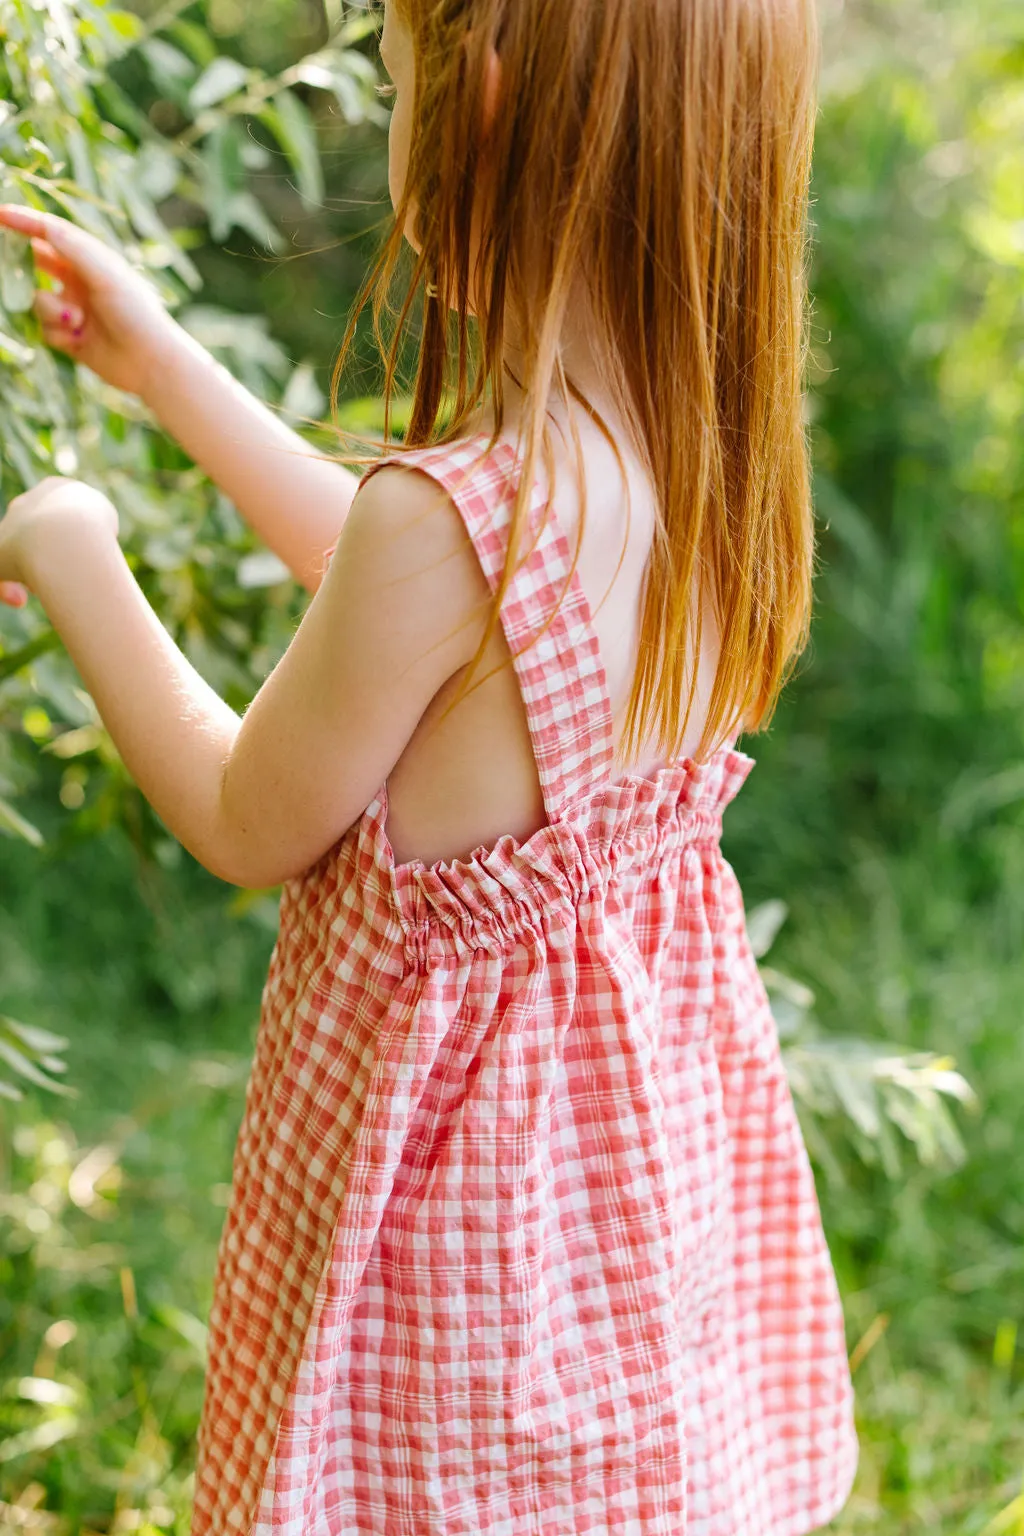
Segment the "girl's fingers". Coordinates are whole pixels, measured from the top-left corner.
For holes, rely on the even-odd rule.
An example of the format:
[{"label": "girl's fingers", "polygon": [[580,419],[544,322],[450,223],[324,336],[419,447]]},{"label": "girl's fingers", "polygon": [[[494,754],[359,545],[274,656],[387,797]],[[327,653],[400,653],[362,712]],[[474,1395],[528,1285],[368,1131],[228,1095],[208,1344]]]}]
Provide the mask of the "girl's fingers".
[{"label": "girl's fingers", "polygon": [[43,339],[46,345],[73,357],[77,356],[83,345],[85,328],[83,321],[73,326],[58,321],[43,323]]},{"label": "girl's fingers", "polygon": [[78,358],[83,344],[83,332],[73,332],[59,328],[51,328],[44,331],[43,340],[47,346],[58,351],[66,354],[73,359]]},{"label": "girl's fingers", "polygon": [[18,583],[8,582],[0,582],[0,603],[17,608],[24,607],[28,601],[28,594],[26,589]]},{"label": "girl's fingers", "polygon": [[64,300],[84,309],[89,303],[89,291],[72,266],[59,255],[48,243],[34,238],[31,242],[38,270],[48,273],[59,281],[58,293]]},{"label": "girl's fingers", "polygon": [[65,281],[73,275],[74,270],[70,263],[47,241],[39,237],[32,237],[30,241],[37,267]]},{"label": "girl's fingers", "polygon": [[86,280],[105,277],[116,278],[123,268],[122,258],[106,243],[65,219],[18,205],[0,204],[0,225],[26,235],[44,240]]},{"label": "girl's fingers", "polygon": [[0,224],[27,235],[45,236],[46,232],[43,213],[17,204],[0,204]]},{"label": "girl's fingers", "polygon": [[41,322],[57,330],[65,330],[73,334],[84,328],[85,314],[81,306],[71,301],[66,293],[60,295],[40,289],[34,296],[33,307]]}]

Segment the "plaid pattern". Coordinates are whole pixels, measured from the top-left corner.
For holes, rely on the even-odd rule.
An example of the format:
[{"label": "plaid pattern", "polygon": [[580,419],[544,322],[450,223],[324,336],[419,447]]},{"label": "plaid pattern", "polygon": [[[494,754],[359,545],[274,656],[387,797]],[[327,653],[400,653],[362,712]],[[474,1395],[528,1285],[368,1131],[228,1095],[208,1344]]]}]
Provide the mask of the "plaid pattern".
[{"label": "plaid pattern", "polygon": [[[572,561],[566,539],[535,498],[531,525],[538,541],[507,597],[502,616],[529,719],[550,824],[521,844],[509,835],[464,861],[396,866],[386,834],[386,785],[338,846],[285,890],[235,1160],[233,1194],[218,1259],[192,1533],[208,1536],[799,1536],[827,1521],[846,1499],[857,1460],[842,1315],[812,1182],[733,873],[720,852],[721,815],[754,764],[735,748],[612,784],[612,713],[587,601],[576,577],[542,642],[517,654],[558,602]],[[504,561],[517,459],[511,447],[477,440],[404,454],[452,492],[493,589]]]}]

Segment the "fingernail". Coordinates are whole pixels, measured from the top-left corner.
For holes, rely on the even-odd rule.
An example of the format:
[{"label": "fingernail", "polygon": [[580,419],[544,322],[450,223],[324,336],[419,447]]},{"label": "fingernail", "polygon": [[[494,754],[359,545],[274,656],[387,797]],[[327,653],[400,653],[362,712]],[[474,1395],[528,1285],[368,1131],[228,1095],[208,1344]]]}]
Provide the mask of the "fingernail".
[{"label": "fingernail", "polygon": [[71,311],[66,308],[61,311],[61,320],[63,324],[68,325],[71,321]]}]

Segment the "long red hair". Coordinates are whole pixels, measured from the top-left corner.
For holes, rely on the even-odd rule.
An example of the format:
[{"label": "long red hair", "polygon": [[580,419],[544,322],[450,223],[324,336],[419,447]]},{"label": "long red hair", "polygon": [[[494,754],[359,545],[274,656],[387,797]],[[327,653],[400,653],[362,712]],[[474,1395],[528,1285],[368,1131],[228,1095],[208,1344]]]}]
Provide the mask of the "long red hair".
[{"label": "long red hair", "polygon": [[[593,308],[598,374],[650,477],[659,513],[645,577],[638,661],[627,715],[622,757],[630,761],[650,735],[677,758],[695,696],[702,618],[693,598],[695,576],[713,597],[722,646],[698,757],[706,754],[734,728],[763,729],[808,634],[815,547],[803,405],[807,302],[807,204],[816,102],[818,35],[813,0],[400,0],[399,13],[412,33],[416,62],[412,144],[401,205],[351,314],[332,377],[332,410],[360,314],[372,297],[375,334],[384,364],[385,440],[410,328],[419,330],[406,446],[453,441],[489,393],[498,437],[504,423],[504,318],[513,304],[525,370],[519,444],[524,471],[513,510],[510,555],[479,649],[450,708],[466,694],[494,630],[523,530],[538,455],[551,453],[545,413],[553,393],[587,404],[561,367],[559,345],[570,287],[581,278]],[[483,120],[486,61],[492,46],[501,58],[501,101],[482,156],[481,135],[466,128]],[[396,275],[409,269],[404,234],[412,206],[418,250],[400,303],[391,303]]]}]

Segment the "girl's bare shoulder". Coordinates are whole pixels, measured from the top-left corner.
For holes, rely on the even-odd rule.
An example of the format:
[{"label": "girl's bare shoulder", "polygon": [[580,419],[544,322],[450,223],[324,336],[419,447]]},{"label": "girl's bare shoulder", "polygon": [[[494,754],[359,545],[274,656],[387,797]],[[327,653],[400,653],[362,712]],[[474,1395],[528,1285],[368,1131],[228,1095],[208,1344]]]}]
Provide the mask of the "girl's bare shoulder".
[{"label": "girl's bare shoulder", "polygon": [[470,662],[480,642],[491,592],[459,510],[443,485],[414,461],[387,463],[362,483],[353,501],[342,542],[373,565],[387,581],[407,584],[410,598],[421,608],[425,629],[435,629],[442,620],[445,633],[461,625],[458,650],[466,653],[457,666]]}]

